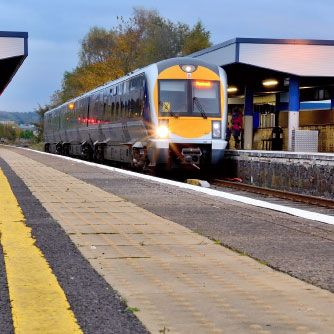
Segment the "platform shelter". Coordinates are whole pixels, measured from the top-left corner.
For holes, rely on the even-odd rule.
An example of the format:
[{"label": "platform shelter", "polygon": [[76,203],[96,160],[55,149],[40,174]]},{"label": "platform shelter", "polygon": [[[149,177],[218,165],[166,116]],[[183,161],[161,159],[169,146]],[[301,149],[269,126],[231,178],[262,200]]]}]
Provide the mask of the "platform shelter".
[{"label": "platform shelter", "polygon": [[251,38],[235,38],[200,51],[190,55],[192,56],[223,67],[227,73],[228,81],[229,113],[238,106],[243,110],[244,120],[243,149],[271,149],[272,137],[272,130],[276,127],[280,127],[283,131],[283,150],[296,151],[297,135],[306,135],[301,139],[314,141],[314,137],[307,138],[307,135],[313,131],[317,131],[318,151],[334,152],[334,40],[265,39]]},{"label": "platform shelter", "polygon": [[28,32],[18,32],[0,31],[0,96],[12,79],[24,60],[28,55]]}]

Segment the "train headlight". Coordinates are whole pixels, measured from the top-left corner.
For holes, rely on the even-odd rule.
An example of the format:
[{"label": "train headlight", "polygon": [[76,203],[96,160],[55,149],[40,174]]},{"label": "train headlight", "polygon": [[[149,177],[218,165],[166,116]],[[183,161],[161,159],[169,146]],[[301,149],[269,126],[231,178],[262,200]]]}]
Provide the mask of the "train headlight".
[{"label": "train headlight", "polygon": [[221,125],[221,121],[212,121],[212,138],[216,139],[220,139],[222,136]]},{"label": "train headlight", "polygon": [[161,139],[165,139],[169,137],[169,130],[168,125],[164,124],[162,124],[157,127],[156,132],[157,137]]},{"label": "train headlight", "polygon": [[197,68],[197,66],[193,65],[180,65],[181,69],[185,72],[190,73],[194,72]]}]

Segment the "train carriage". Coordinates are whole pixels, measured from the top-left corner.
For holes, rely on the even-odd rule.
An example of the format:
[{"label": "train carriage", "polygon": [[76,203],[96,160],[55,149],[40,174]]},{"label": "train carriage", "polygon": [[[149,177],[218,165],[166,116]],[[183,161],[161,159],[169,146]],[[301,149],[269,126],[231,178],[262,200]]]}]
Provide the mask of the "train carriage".
[{"label": "train carriage", "polygon": [[227,112],[227,85],[225,72],[219,67],[191,58],[184,57],[165,60],[135,71],[119,79],[112,81],[47,112],[45,116],[45,151],[54,153],[84,157],[88,159],[107,160],[129,164],[140,169],[147,168],[165,169],[182,168],[199,168],[210,165],[217,166],[222,160],[226,146],[225,135]]}]

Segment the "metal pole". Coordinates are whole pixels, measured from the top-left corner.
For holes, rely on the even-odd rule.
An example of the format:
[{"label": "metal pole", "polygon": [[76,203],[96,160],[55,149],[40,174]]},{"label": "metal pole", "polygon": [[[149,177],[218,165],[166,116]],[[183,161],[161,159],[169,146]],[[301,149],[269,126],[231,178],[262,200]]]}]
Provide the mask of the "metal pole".
[{"label": "metal pole", "polygon": [[288,151],[292,151],[293,147],[292,142],[292,136],[293,130],[297,130],[299,127],[299,117],[300,101],[299,82],[299,78],[295,76],[291,76],[289,82],[289,107],[288,130]]}]

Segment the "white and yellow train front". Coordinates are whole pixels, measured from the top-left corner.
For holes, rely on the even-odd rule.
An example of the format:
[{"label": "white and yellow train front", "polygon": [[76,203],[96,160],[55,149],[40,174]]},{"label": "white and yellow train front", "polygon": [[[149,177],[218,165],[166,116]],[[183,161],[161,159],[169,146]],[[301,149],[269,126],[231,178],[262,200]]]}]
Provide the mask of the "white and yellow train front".
[{"label": "white and yellow train front", "polygon": [[148,144],[147,151],[149,161],[154,165],[164,166],[168,168],[191,166],[199,168],[206,165],[218,165],[222,160],[227,143],[225,137],[227,114],[227,82],[225,72],[220,68],[192,58],[176,58],[157,63],[154,68],[150,67],[146,74],[149,93],[154,93],[149,95],[151,110],[151,122],[155,132],[153,137]]}]

